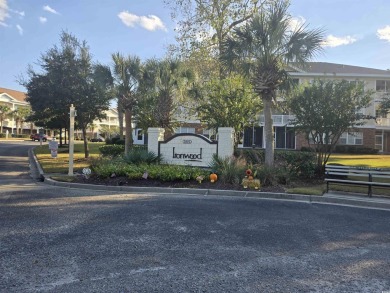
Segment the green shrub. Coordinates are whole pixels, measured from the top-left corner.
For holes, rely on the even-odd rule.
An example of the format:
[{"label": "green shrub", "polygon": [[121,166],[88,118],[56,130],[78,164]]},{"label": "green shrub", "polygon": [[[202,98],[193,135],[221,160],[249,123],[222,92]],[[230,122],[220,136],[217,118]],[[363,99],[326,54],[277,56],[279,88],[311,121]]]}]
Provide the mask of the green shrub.
[{"label": "green shrub", "polygon": [[159,165],[155,164],[149,165],[145,164],[137,165],[127,163],[121,158],[110,159],[102,157],[103,158],[92,159],[91,164],[91,170],[98,176],[104,178],[110,177],[113,173],[117,176],[126,176],[130,179],[142,179],[143,173],[148,172],[148,178],[164,181],[171,181],[182,180],[180,181],[194,180],[200,175],[207,179],[209,171],[199,168],[187,166],[169,165]]},{"label": "green shrub", "polygon": [[212,160],[209,167],[219,176],[219,180],[225,183],[236,184],[240,184],[241,180],[245,175],[245,171],[247,167],[246,160],[241,157],[237,158],[233,156],[231,157],[221,158],[214,154]]},{"label": "green shrub", "polygon": [[6,134],[4,133],[0,133],[0,138],[5,138],[6,136]]},{"label": "green shrub", "polygon": [[242,157],[246,160],[248,164],[256,165],[257,164],[263,164],[265,160],[265,154],[263,149],[237,149],[235,152],[235,157]]},{"label": "green shrub", "polygon": [[336,145],[335,149],[335,153],[340,153],[359,154],[376,154],[380,151],[379,150],[372,148],[365,147],[361,146],[349,145]]},{"label": "green shrub", "polygon": [[99,149],[100,153],[104,156],[108,156],[115,157],[120,155],[124,153],[125,149],[125,146],[123,145],[102,145],[104,146],[100,146]]},{"label": "green shrub", "polygon": [[282,166],[276,167],[269,167],[265,165],[258,165],[254,167],[255,172],[257,172],[257,178],[259,178],[262,186],[274,186],[278,184],[287,184],[290,182],[291,178],[289,171]]},{"label": "green shrub", "polygon": [[111,140],[111,142],[112,144],[123,145],[125,144],[125,139],[120,139],[120,137],[113,137]]},{"label": "green shrub", "polygon": [[146,149],[136,148],[132,148],[123,158],[126,163],[139,165],[145,163],[147,164],[158,163],[161,161],[160,157],[153,152],[150,152]]},{"label": "green shrub", "polygon": [[289,172],[291,177],[300,178],[314,178],[317,165],[316,158],[316,153],[311,152],[293,151],[277,151],[275,160],[277,161],[278,165],[283,166],[285,170]]}]

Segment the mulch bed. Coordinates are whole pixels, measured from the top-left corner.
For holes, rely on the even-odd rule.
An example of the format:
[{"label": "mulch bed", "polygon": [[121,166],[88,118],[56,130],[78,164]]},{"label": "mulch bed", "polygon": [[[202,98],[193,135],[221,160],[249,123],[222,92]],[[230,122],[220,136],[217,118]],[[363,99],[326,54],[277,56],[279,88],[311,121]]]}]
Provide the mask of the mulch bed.
[{"label": "mulch bed", "polygon": [[[179,188],[193,188],[208,189],[231,190],[236,190],[247,191],[250,189],[245,189],[241,186],[231,184],[220,181],[214,183],[204,180],[201,184],[194,180],[190,181],[181,181],[165,182],[151,179],[147,179],[131,180],[126,177],[100,178],[96,176],[92,176],[87,179],[83,176],[76,176],[73,181],[75,183],[80,183],[100,185],[113,186],[121,186],[144,187],[156,187]],[[264,192],[270,192],[285,193],[285,189],[281,186],[269,186],[265,187],[261,187],[259,191]]]}]

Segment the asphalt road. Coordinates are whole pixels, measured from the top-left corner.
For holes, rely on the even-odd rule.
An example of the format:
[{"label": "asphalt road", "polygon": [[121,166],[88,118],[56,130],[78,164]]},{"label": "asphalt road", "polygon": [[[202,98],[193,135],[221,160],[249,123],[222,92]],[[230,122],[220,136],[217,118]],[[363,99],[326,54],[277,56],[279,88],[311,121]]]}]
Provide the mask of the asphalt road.
[{"label": "asphalt road", "polygon": [[31,179],[30,174],[29,176],[30,171],[28,157],[28,149],[40,144],[29,141],[0,141],[0,186],[12,182],[16,184],[21,183],[25,183]]},{"label": "asphalt road", "polygon": [[390,290],[390,212],[378,210],[283,201],[232,197],[122,194],[98,191],[55,187],[32,181],[27,185],[0,186],[0,292],[380,292]]}]

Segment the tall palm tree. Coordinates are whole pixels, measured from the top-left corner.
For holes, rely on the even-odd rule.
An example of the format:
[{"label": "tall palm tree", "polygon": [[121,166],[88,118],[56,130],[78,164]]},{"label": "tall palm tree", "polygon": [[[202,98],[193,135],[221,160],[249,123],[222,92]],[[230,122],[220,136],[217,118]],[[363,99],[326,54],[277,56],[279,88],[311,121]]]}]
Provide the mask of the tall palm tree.
[{"label": "tall palm tree", "polygon": [[118,100],[125,112],[125,122],[126,126],[125,131],[125,154],[127,154],[131,147],[133,142],[132,137],[132,117],[139,98],[139,94],[138,90],[142,71],[142,67],[140,58],[136,56],[131,56],[125,57],[119,53],[114,53],[112,56],[114,63],[114,73],[117,91]]},{"label": "tall palm tree", "polygon": [[144,129],[151,126],[164,128],[167,130],[172,130],[174,126],[173,114],[178,105],[182,105],[184,100],[188,95],[188,91],[194,78],[194,73],[179,60],[169,59],[155,60],[157,59],[150,59],[145,62],[141,83],[141,91],[144,98],[140,106],[142,109],[142,114],[147,113],[149,115],[138,115],[138,123]]},{"label": "tall palm tree", "polygon": [[270,3],[260,12],[244,25],[236,29],[225,41],[221,58],[226,67],[233,69],[237,69],[249,75],[255,92],[263,100],[264,110],[264,116],[265,120],[264,125],[266,143],[265,150],[265,164],[272,167],[274,163],[274,143],[271,108],[273,100],[276,98],[276,91],[281,84],[288,80],[287,67],[290,63],[294,62],[303,65],[321,50],[321,45],[323,41],[323,31],[320,29],[308,30],[306,23],[292,28],[291,16],[288,13],[289,1],[285,0],[278,0]]},{"label": "tall palm tree", "polygon": [[10,113],[14,117],[16,124],[16,134],[21,134],[22,125],[26,120],[26,119],[30,114],[31,110],[28,108],[21,107],[16,109]]},{"label": "tall palm tree", "polygon": [[4,105],[0,105],[0,126],[1,128],[0,133],[3,133],[3,122],[8,115],[9,115],[10,109],[8,106]]}]

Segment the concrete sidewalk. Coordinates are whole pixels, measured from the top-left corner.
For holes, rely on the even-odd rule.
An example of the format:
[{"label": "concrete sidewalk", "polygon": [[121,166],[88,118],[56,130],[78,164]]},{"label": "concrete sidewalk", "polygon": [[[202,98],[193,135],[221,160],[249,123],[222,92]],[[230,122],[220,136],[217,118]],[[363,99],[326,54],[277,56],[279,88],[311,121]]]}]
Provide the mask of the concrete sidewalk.
[{"label": "concrete sidewalk", "polygon": [[288,200],[321,204],[329,204],[368,208],[381,209],[390,211],[390,198],[380,197],[375,196],[370,198],[366,196],[357,194],[345,194],[332,192],[326,193],[322,196],[281,193],[250,191],[221,190],[211,189],[179,188],[145,187],[119,186],[112,186],[62,182],[57,181],[50,178],[53,174],[44,174],[44,173],[36,157],[31,149],[29,152],[31,175],[35,180],[54,186],[70,188],[101,190],[135,193],[150,194],[180,194],[208,196],[228,196],[265,199],[284,200]]}]

